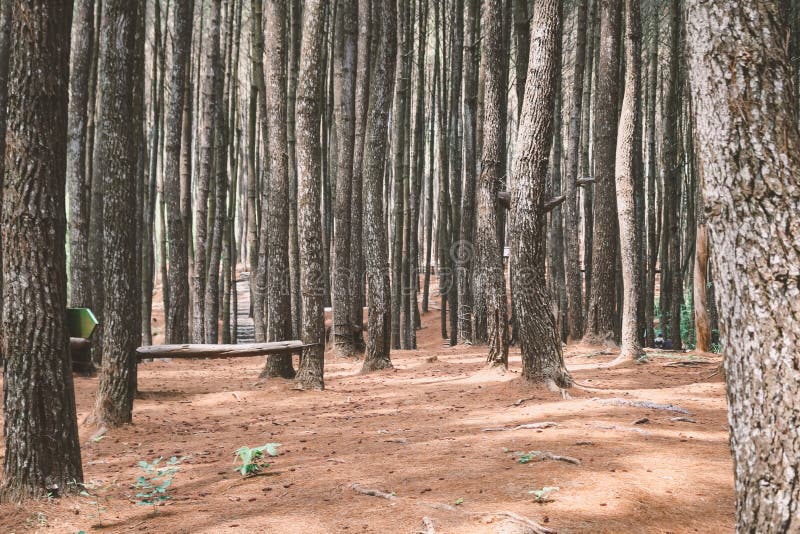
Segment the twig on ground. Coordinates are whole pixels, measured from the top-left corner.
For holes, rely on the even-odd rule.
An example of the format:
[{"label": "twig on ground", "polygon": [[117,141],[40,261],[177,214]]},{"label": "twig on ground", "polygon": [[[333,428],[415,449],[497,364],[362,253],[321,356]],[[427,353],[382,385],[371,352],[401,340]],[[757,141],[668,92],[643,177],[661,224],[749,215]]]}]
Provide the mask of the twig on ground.
[{"label": "twig on ground", "polygon": [[554,422],[536,422],[507,427],[496,427],[486,428],[482,429],[483,432],[502,431],[509,431],[525,429],[542,429],[559,426]]},{"label": "twig on ground", "polygon": [[679,422],[696,423],[697,422],[693,419],[685,417],[675,417],[670,419],[670,421],[677,422]]},{"label": "twig on ground", "polygon": [[690,415],[689,411],[676,405],[655,403],[650,401],[635,401],[619,398],[605,399],[593,398],[602,404],[606,404],[623,406],[627,406],[657,410],[670,411]]},{"label": "twig on ground", "polygon": [[578,465],[582,462],[579,459],[567,456],[563,456],[554,454],[549,452],[544,452],[541,456],[542,460],[547,459],[556,461],[560,461],[576,465]]},{"label": "twig on ground", "polygon": [[393,500],[397,497],[393,494],[384,492],[380,490],[361,487],[358,483],[353,483],[350,487],[356,492],[364,495],[378,497],[390,500]]}]

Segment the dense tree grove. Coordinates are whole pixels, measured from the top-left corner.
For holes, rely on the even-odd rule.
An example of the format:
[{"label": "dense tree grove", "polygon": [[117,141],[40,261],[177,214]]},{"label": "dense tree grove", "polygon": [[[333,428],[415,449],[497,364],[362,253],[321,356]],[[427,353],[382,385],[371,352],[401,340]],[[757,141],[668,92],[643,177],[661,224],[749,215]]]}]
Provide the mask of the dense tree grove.
[{"label": "dense tree grove", "polygon": [[[800,62],[800,3],[796,0],[507,0],[1,0],[0,10],[0,169],[2,334],[5,448],[0,500],[18,501],[82,479],[74,391],[66,307],[92,308],[100,323],[88,360],[99,377],[90,424],[109,428],[134,422],[138,347],[152,344],[229,346],[246,340],[262,344],[296,341],[297,359],[284,347],[266,358],[260,380],[292,380],[292,388],[324,390],[326,356],[358,360],[362,374],[392,368],[392,350],[416,350],[423,316],[434,313],[445,346],[480,346],[493,373],[508,370],[510,346],[518,345],[523,383],[567,395],[574,382],[564,362],[565,347],[580,342],[619,352],[613,366],[647,361],[651,349],[724,353],[736,485],[737,529],[742,532],[793,532],[800,529],[798,358],[800,333]],[[241,309],[239,284],[249,282],[249,309]],[[237,325],[241,318],[254,321],[252,334]]]}]

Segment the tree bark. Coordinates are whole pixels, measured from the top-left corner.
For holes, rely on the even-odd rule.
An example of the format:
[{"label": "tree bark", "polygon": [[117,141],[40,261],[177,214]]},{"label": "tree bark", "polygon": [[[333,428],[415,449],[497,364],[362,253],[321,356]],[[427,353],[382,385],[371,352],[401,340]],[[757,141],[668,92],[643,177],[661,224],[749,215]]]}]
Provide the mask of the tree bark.
[{"label": "tree bark", "polygon": [[482,59],[486,74],[484,101],[484,126],[481,168],[477,196],[477,220],[475,287],[483,286],[484,290],[475,294],[484,296],[485,301],[481,307],[483,311],[476,312],[476,322],[484,317],[487,333],[489,365],[507,368],[509,340],[507,301],[503,259],[503,244],[499,240],[499,210],[498,194],[501,188],[504,171],[506,132],[505,80],[508,67],[503,44],[503,5],[499,2],[490,2],[484,10],[483,27],[484,31]]},{"label": "tree bark", "polygon": [[463,134],[464,188],[462,202],[460,234],[461,249],[458,254],[459,263],[458,268],[459,338],[461,343],[469,344],[473,342],[472,324],[473,310],[473,291],[472,282],[475,198],[476,194],[476,129],[479,56],[478,50],[479,20],[479,9],[478,0],[466,0],[467,5],[464,16],[464,67]]},{"label": "tree bark", "polygon": [[342,0],[337,7],[337,27],[334,59],[335,67],[335,76],[334,83],[336,104],[335,115],[338,144],[337,154],[338,158],[334,217],[335,223],[333,285],[333,327],[334,345],[339,356],[348,357],[354,355],[357,351],[354,342],[350,308],[352,301],[350,296],[351,258],[351,213],[353,185],[353,167],[355,132],[355,105],[358,16],[358,8],[356,0]]},{"label": "tree bark", "polygon": [[376,48],[373,65],[373,78],[370,88],[369,107],[364,155],[364,219],[365,235],[370,236],[364,243],[368,288],[368,339],[362,373],[392,367],[390,356],[391,298],[386,246],[386,228],[384,220],[383,181],[387,147],[386,130],[388,126],[388,112],[392,104],[392,89],[395,79],[395,57],[397,45],[396,24],[396,2],[392,0],[381,0],[375,7],[381,15],[380,20],[373,20],[373,42]]},{"label": "tree bark", "polygon": [[212,0],[208,16],[208,26],[204,33],[204,42],[203,46],[206,56],[203,77],[201,104],[202,104],[198,177],[195,224],[195,247],[193,289],[193,325],[192,340],[196,343],[206,342],[207,337],[205,316],[207,283],[207,258],[206,251],[209,239],[208,233],[208,211],[209,189],[214,169],[214,159],[216,143],[218,114],[217,109],[218,101],[217,92],[220,86],[216,79],[222,76],[219,72],[220,56],[220,16],[221,0]]},{"label": "tree bark", "polygon": [[[214,169],[215,174],[213,196],[209,204],[209,238],[207,242],[207,272],[204,301],[205,331],[206,343],[216,343],[219,338],[220,284],[220,265],[222,250],[222,238],[224,223],[226,216],[226,201],[228,185],[227,159],[228,137],[227,102],[229,97],[225,88],[225,65],[229,64],[227,50],[223,50],[220,60],[215,66],[218,71],[213,80],[217,86],[214,92],[216,100],[215,109],[216,116],[215,123]],[[222,43],[228,43],[230,33],[228,21],[231,17],[229,0],[222,0],[226,15],[223,26]]]},{"label": "tree bark", "polygon": [[642,355],[638,320],[642,278],[640,258],[641,228],[636,222],[635,197],[640,169],[641,145],[640,101],[641,79],[641,29],[640,10],[638,0],[625,0],[625,28],[626,36],[625,87],[617,140],[615,172],[620,242],[620,250],[624,293],[621,338],[621,351],[617,360],[622,361],[635,359]]},{"label": "tree bark", "polygon": [[602,343],[613,340],[615,303],[616,299],[615,279],[617,235],[616,230],[617,218],[614,168],[617,131],[618,82],[619,78],[620,0],[600,0],[600,29],[599,66],[597,74],[597,95],[595,105],[594,130],[595,166],[595,190],[591,296],[585,340],[591,343]]},{"label": "tree bark", "polygon": [[737,532],[792,532],[800,529],[800,487],[797,483],[800,443],[794,424],[800,412],[799,375],[796,363],[800,328],[800,292],[798,270],[800,264],[798,176],[800,172],[800,135],[797,128],[798,108],[794,94],[782,12],[776,1],[722,1],[710,3],[691,0],[686,3],[688,55],[696,136],[704,141],[697,145],[715,277],[717,306],[726,313],[720,316],[720,329],[724,344],[732,454],[734,462]]},{"label": "tree bark", "polygon": [[287,136],[290,191],[289,217],[290,233],[289,248],[290,282],[293,332],[295,337],[299,337],[301,329],[301,314],[302,303],[300,285],[299,249],[297,217],[297,191],[298,187],[297,178],[295,112],[296,95],[298,79],[300,49],[302,30],[302,0],[291,0],[290,40],[289,59],[289,79],[287,95]]},{"label": "tree bark", "polygon": [[324,335],[322,233],[320,213],[320,147],[319,134],[320,116],[319,97],[321,82],[324,12],[324,3],[320,0],[307,0],[304,7],[302,37],[296,107],[297,133],[298,218],[299,246],[302,304],[302,324],[301,339],[306,346],[303,350],[296,378],[296,387],[300,389],[324,389],[323,371],[324,359]]},{"label": "tree bark", "polygon": [[547,167],[553,136],[553,110],[555,99],[555,78],[561,73],[556,70],[557,40],[561,38],[561,0],[541,0],[536,3],[533,19],[533,29],[537,38],[531,40],[530,58],[517,145],[514,157],[511,186],[512,256],[514,264],[514,303],[522,351],[523,377],[531,382],[542,383],[551,388],[565,388],[571,386],[572,380],[564,365],[560,338],[551,309],[551,296],[545,281],[545,245],[547,232],[545,204],[548,200],[545,194]]},{"label": "tree bark", "polygon": [[393,349],[401,349],[401,302],[404,294],[407,290],[402,278],[403,245],[404,187],[408,177],[404,172],[404,164],[408,147],[405,143],[405,117],[407,105],[409,78],[411,58],[409,54],[411,43],[406,29],[409,24],[407,3],[403,2],[398,6],[397,17],[397,37],[399,41],[396,53],[396,68],[397,76],[394,88],[394,108],[392,114],[392,130],[393,186],[391,219],[392,221],[391,244],[391,345]]},{"label": "tree bark", "polygon": [[353,330],[353,349],[358,352],[363,352],[365,348],[362,326],[363,325],[364,287],[363,216],[364,212],[363,179],[363,169],[365,134],[368,113],[372,40],[371,31],[371,0],[358,0],[358,18],[357,65],[355,95],[355,132],[353,156],[350,255],[350,301],[349,306],[351,327],[359,326]]},{"label": "tree bark", "polygon": [[66,3],[43,1],[17,1],[10,8],[12,52],[9,61],[7,145],[2,207],[3,279],[2,343],[0,351],[4,357],[4,402],[5,454],[0,500],[14,503],[28,497],[44,497],[50,491],[70,492],[70,483],[83,480],[65,309],[67,294],[65,241],[66,237],[65,197],[70,28],[73,7]]},{"label": "tree bark", "polygon": [[168,97],[166,112],[164,183],[164,195],[167,214],[167,239],[169,243],[169,262],[168,283],[170,290],[170,307],[167,311],[165,337],[166,343],[186,343],[189,339],[189,312],[188,253],[187,236],[181,211],[181,168],[180,163],[186,78],[188,78],[188,60],[191,50],[193,8],[192,1],[182,1],[176,0],[173,5],[172,19],[173,27],[171,70],[167,93]]},{"label": "tree bark", "polygon": [[652,347],[654,343],[655,287],[656,275],[656,264],[658,256],[659,244],[656,229],[657,224],[656,211],[656,105],[658,85],[658,54],[659,16],[658,9],[652,8],[651,18],[650,39],[648,47],[649,61],[647,75],[647,93],[648,97],[646,115],[647,172],[647,273],[645,293],[645,346]]},{"label": "tree bark", "polygon": [[579,155],[580,151],[583,82],[586,63],[587,19],[587,0],[578,0],[576,8],[576,31],[575,52],[570,99],[571,103],[568,128],[567,171],[565,180],[564,227],[566,295],[567,299],[566,321],[568,341],[579,341],[583,335],[584,326],[583,305],[583,292],[580,263],[579,217],[578,212],[577,179],[582,178],[578,174]]},{"label": "tree bark", "polygon": [[460,328],[469,320],[463,316],[458,296],[459,279],[464,259],[469,252],[461,239],[462,165],[462,140],[460,134],[462,122],[462,108],[461,104],[462,94],[464,23],[462,15],[464,8],[464,0],[453,0],[451,7],[452,30],[451,35],[450,77],[448,123],[448,160],[450,195],[450,230],[451,234],[449,254],[453,266],[448,297],[450,308],[450,345],[455,346],[458,342]]},{"label": "tree bark", "polygon": [[[292,336],[291,311],[291,299],[288,291],[289,259],[289,193],[286,113],[286,96],[287,78],[285,61],[287,42],[285,27],[287,18],[283,0],[270,0],[266,3],[267,35],[264,59],[266,67],[266,83],[269,87],[267,103],[269,142],[269,177],[267,215],[262,224],[268,228],[269,241],[266,248],[269,252],[268,269],[266,282],[267,298],[266,337],[267,342],[289,340]],[[270,355],[261,377],[293,378],[295,374],[291,354]]]},{"label": "tree bark", "polygon": [[668,39],[665,48],[666,57],[664,61],[666,65],[663,105],[660,171],[663,185],[662,209],[663,213],[661,247],[661,326],[665,339],[671,339],[673,349],[681,348],[680,317],[680,309],[682,293],[682,280],[680,268],[680,193],[681,172],[678,154],[678,117],[680,113],[680,100],[678,75],[679,63],[680,9],[679,0],[670,0],[667,4]]},{"label": "tree bark", "polygon": [[131,320],[131,313],[139,304],[139,280],[136,276],[136,230],[137,222],[135,217],[137,140],[133,127],[136,111],[133,106],[134,87],[138,81],[135,66],[137,4],[123,0],[105,0],[100,37],[98,78],[102,84],[99,112],[99,121],[104,131],[97,146],[99,166],[103,171],[103,210],[104,222],[103,273],[102,282],[105,289],[103,348],[103,361],[92,420],[96,425],[119,426],[131,422],[137,374],[135,353],[139,340],[139,324]]},{"label": "tree bark", "polygon": [[[92,281],[89,251],[89,213],[91,194],[90,176],[86,174],[86,150],[88,90],[92,66],[92,45],[94,41],[94,0],[80,0],[74,5],[71,44],[70,94],[68,117],[67,174],[69,199],[70,287],[70,304],[74,307],[91,307],[91,285]],[[6,104],[0,101],[0,110],[6,110]],[[5,10],[10,3],[6,0],[3,4]]]}]

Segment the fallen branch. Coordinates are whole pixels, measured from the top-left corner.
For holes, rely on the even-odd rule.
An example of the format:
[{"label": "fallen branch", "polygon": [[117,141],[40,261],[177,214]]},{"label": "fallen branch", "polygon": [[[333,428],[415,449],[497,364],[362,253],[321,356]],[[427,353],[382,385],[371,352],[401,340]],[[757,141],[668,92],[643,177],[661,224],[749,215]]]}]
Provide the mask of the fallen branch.
[{"label": "fallen branch", "polygon": [[582,187],[595,183],[595,179],[590,177],[586,177],[577,180],[576,183],[577,186]]},{"label": "fallen branch", "polygon": [[537,422],[508,427],[498,427],[486,428],[482,429],[483,432],[502,431],[509,431],[525,429],[542,429],[559,426],[554,422]]},{"label": "fallen branch", "polygon": [[592,400],[596,400],[602,404],[618,405],[623,406],[627,406],[657,410],[671,411],[688,415],[690,415],[689,411],[681,407],[670,404],[661,404],[648,401],[633,401],[625,399],[616,398],[608,399],[600,399],[596,398]]},{"label": "fallen branch", "polygon": [[353,483],[350,487],[356,492],[364,495],[378,497],[390,500],[393,500],[397,497],[393,494],[384,492],[380,490],[361,487],[358,483]]}]

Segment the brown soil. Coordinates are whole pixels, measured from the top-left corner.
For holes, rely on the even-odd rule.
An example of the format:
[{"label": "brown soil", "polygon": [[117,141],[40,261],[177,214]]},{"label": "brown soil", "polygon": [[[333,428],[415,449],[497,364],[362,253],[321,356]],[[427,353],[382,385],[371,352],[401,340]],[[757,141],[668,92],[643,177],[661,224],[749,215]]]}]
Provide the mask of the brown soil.
[{"label": "brown soil", "polygon": [[[407,533],[423,530],[423,516],[432,520],[437,532],[464,533],[524,532],[497,513],[510,510],[560,532],[702,532],[733,531],[733,485],[723,382],[718,375],[708,379],[719,363],[718,356],[681,353],[650,353],[650,363],[603,368],[615,355],[579,344],[566,348],[566,361],[577,382],[598,390],[572,389],[569,400],[522,382],[518,349],[512,350],[511,370],[504,374],[484,368],[484,347],[442,347],[437,309],[423,316],[424,327],[418,334],[420,350],[393,352],[395,369],[361,377],[358,361],[326,358],[326,391],[301,393],[282,380],[256,384],[262,359],[155,362],[139,366],[139,393],[132,426],[110,430],[98,442],[91,439],[96,429],[80,425],[85,480],[98,481],[107,509],[98,516],[91,498],[77,496],[0,507],[0,532],[240,532],[313,533],[346,532]],[[174,456],[183,458],[172,488],[172,500],[157,509],[135,505],[137,461]],[[280,441],[280,452],[265,475],[244,479],[233,471],[234,451],[242,445],[256,446]],[[91,407],[98,379],[75,377],[80,422]],[[550,460],[519,464],[514,452],[544,451],[581,460],[579,465]],[[602,402],[611,398],[679,405],[692,415]],[[555,422],[557,427],[484,432],[485,428],[513,426],[532,422]],[[558,486],[549,503],[537,504],[530,492],[546,486]],[[393,500],[360,494],[350,488],[352,484],[395,494]],[[709,360],[692,366],[673,365],[697,359]],[[695,423],[671,420],[677,417],[690,417]]]}]

